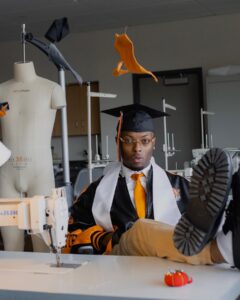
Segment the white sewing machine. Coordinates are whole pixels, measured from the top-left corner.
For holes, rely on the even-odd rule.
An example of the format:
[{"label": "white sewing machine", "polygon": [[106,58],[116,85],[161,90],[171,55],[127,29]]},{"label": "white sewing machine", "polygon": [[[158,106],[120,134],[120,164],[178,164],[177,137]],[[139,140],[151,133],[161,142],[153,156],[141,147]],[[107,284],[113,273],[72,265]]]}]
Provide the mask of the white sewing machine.
[{"label": "white sewing machine", "polygon": [[65,244],[66,236],[68,228],[68,209],[65,191],[64,188],[53,189],[51,197],[35,196],[31,198],[0,199],[0,226],[16,226],[20,229],[27,230],[28,234],[39,234],[44,241],[50,248],[51,252],[56,253],[56,265],[60,267],[60,255],[61,249]]}]

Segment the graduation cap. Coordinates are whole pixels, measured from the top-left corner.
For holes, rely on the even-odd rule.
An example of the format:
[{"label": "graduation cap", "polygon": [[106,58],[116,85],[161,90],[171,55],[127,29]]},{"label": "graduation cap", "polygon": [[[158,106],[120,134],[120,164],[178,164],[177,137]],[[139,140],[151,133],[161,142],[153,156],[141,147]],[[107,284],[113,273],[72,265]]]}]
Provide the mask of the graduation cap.
[{"label": "graduation cap", "polygon": [[104,113],[120,118],[119,120],[118,129],[119,131],[119,124],[120,126],[120,131],[147,132],[147,131],[154,132],[154,128],[152,119],[161,117],[165,116],[169,116],[169,114],[163,112],[140,104],[130,104],[132,105],[128,105],[102,111]]},{"label": "graduation cap", "polygon": [[57,41],[58,42],[64,38],[69,32],[69,28],[68,21],[66,17],[63,18],[55,20],[52,24],[48,30],[45,35],[46,38],[53,43]]}]

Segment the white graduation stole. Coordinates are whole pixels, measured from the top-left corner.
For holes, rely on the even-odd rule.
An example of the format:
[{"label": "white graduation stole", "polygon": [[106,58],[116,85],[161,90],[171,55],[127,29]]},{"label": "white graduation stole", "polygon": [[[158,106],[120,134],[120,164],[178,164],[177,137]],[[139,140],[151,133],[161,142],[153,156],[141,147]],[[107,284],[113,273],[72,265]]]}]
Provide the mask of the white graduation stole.
[{"label": "white graduation stole", "polygon": [[[153,170],[153,180],[152,184],[153,192],[153,203],[154,219],[171,225],[175,225],[178,221],[181,215],[177,205],[175,196],[173,192],[173,188],[171,184],[165,171],[160,167],[156,164],[154,159],[152,156],[151,163]],[[102,227],[107,231],[113,231],[113,226],[111,220],[110,212],[112,205],[113,200],[116,187],[121,169],[121,162],[116,162],[107,167],[106,173],[100,182],[96,190],[92,208],[92,212],[96,223]]]}]

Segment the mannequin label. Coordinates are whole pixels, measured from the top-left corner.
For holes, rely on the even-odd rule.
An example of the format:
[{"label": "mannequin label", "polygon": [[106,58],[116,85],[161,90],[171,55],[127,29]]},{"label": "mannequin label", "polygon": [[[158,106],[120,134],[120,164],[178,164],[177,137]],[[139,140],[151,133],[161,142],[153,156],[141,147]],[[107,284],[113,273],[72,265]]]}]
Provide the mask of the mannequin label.
[{"label": "mannequin label", "polygon": [[28,89],[22,89],[20,90],[13,90],[14,93],[21,92],[30,92],[30,90]]},{"label": "mannequin label", "polygon": [[31,157],[21,156],[17,156],[15,157],[11,157],[9,160],[10,164],[11,162],[14,169],[15,168],[19,170],[30,166],[32,163],[32,159]]}]

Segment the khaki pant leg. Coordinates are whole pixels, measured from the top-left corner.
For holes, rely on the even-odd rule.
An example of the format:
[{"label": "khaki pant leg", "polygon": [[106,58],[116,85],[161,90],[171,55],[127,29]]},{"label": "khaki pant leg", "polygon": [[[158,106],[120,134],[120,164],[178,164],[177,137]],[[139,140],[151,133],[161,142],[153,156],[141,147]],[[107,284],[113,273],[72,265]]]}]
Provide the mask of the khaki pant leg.
[{"label": "khaki pant leg", "polygon": [[175,247],[173,243],[173,231],[174,227],[163,223],[152,220],[146,219],[141,219],[136,222],[132,228],[123,234],[120,240],[119,244],[114,247],[111,253],[113,255],[124,255],[147,256],[153,256],[157,257],[166,258],[172,261],[178,262],[182,262],[195,265],[202,264],[213,264],[210,253],[210,244],[206,245],[204,249],[198,254],[193,256],[185,256],[180,253]]}]

